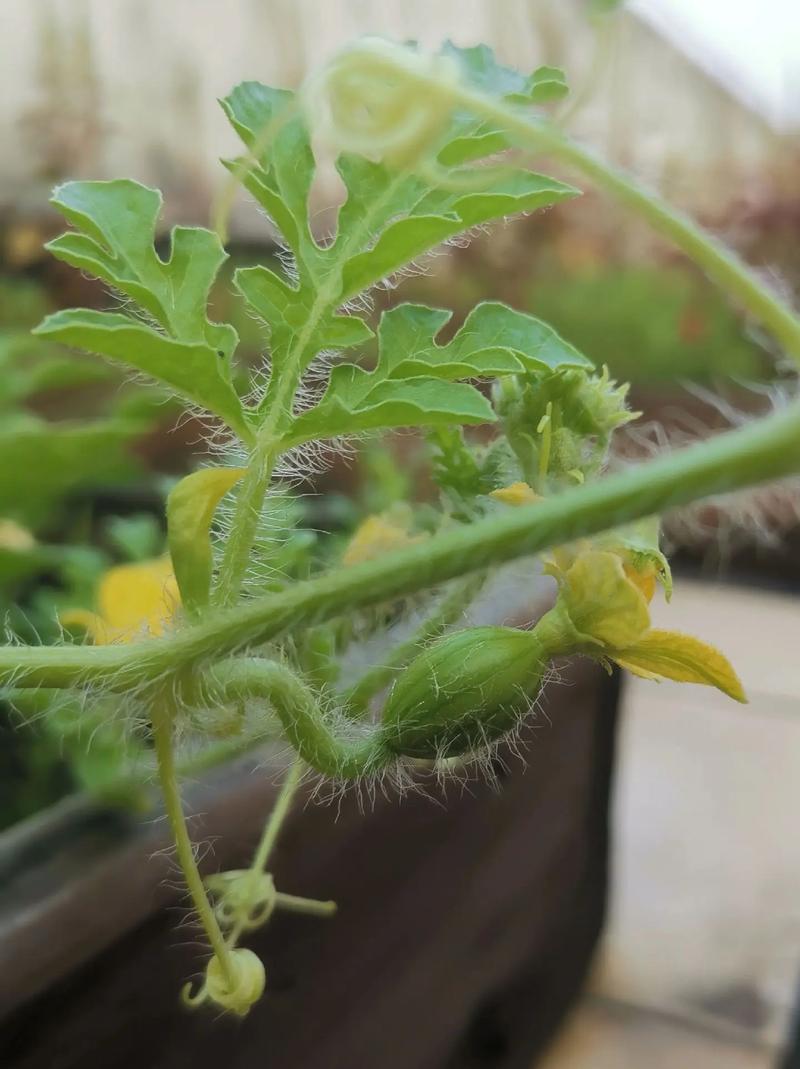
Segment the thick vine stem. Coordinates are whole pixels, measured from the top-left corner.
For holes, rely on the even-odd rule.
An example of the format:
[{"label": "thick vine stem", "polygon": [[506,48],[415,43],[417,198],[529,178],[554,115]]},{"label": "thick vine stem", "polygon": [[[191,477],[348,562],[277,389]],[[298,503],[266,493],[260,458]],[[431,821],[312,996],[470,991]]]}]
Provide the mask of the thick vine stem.
[{"label": "thick vine stem", "polygon": [[111,690],[123,691],[232,653],[297,629],[403,596],[554,546],[704,498],[800,471],[800,406],[795,403],[772,416],[548,499],[439,534],[421,543],[369,562],[338,569],[275,594],[236,606],[165,638],[120,646],[0,647],[0,683],[18,687],[71,687],[99,683]]},{"label": "thick vine stem", "polygon": [[[225,701],[259,698],[272,705],[283,727],[285,736],[301,759],[322,773],[335,778],[346,779],[367,775],[384,767],[394,759],[383,743],[380,732],[373,728],[360,729],[344,717],[324,714],[310,688],[285,664],[258,658],[236,658],[216,665],[207,671],[205,683],[210,697],[220,696]],[[271,848],[272,840],[268,834],[265,838],[267,852]]]},{"label": "thick vine stem", "polygon": [[591,178],[599,187],[611,193],[623,204],[645,219],[655,231],[668,238],[702,269],[726,293],[737,300],[743,308],[764,326],[795,361],[800,363],[800,320],[757,276],[736,254],[704,230],[687,215],[670,206],[630,176],[609,166],[591,152],[572,141],[550,124],[536,124],[513,109],[490,106],[486,98],[479,98],[483,104],[480,113],[501,123],[522,147],[546,152]]}]

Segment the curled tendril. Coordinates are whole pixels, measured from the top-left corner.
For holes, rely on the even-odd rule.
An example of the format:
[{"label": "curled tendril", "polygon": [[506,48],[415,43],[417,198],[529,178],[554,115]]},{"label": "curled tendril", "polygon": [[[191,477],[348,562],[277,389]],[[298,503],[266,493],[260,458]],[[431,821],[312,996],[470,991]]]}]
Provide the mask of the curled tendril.
[{"label": "curled tendril", "polygon": [[277,892],[271,874],[249,870],[232,870],[207,878],[206,886],[218,898],[213,910],[221,926],[226,929],[252,930],[261,926],[269,919],[277,903]]},{"label": "curled tendril", "polygon": [[262,995],[265,987],[266,975],[263,963],[254,952],[246,948],[231,948],[226,968],[215,954],[209,961],[204,982],[196,994],[191,994],[191,984],[184,985],[182,999],[185,1005],[194,1008],[211,1001],[223,1009],[244,1018],[252,1006]]},{"label": "curled tendril", "polygon": [[343,50],[307,81],[303,89],[303,103],[312,128],[333,150],[358,154],[374,161],[401,167],[412,165],[423,156],[443,130],[453,109],[454,92],[460,81],[460,67],[450,56],[424,54],[376,37],[366,37]]},{"label": "curled tendril", "polygon": [[278,892],[271,874],[252,869],[223,872],[206,878],[206,886],[216,900],[214,908],[215,915],[222,929],[236,933],[254,930],[267,922],[276,908],[323,917],[333,915],[336,911],[336,902],[316,900]]}]

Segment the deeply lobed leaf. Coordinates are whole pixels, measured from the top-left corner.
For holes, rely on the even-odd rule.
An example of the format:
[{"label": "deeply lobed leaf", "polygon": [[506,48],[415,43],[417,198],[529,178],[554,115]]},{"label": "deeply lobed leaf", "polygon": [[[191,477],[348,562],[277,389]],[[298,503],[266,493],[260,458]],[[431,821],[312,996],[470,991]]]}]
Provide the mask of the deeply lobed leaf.
[{"label": "deeply lobed leaf", "polygon": [[476,387],[455,380],[564,368],[591,368],[591,364],[545,323],[498,302],[484,302],[475,308],[452,340],[441,346],[434,339],[451,317],[451,312],[415,304],[402,304],[384,313],[380,321],[378,362],[371,372],[349,363],[334,367],[327,390],[319,405],[296,419],[289,434],[292,443],[380,427],[427,426],[492,422],[495,418],[492,408]]},{"label": "deeply lobed leaf", "polygon": [[231,382],[230,360],[238,339],[232,326],[213,322],[207,316],[208,292],[226,255],[215,233],[201,228],[176,227],[172,232],[170,258],[162,261],[155,249],[156,227],[161,208],[161,194],[132,180],[69,182],[57,189],[51,201],[76,228],[49,243],[47,248],[60,259],[100,279],[138,305],[141,315],[73,309],[47,317],[34,332],[99,354],[142,371],[174,388],[186,399],[219,416],[246,439],[249,434],[242,406]]},{"label": "deeply lobed leaf", "polygon": [[[244,82],[222,101],[224,110],[248,150],[250,156],[226,162],[271,218],[292,255],[294,267],[282,277],[262,266],[236,271],[235,285],[269,330],[273,377],[289,374],[298,377],[321,350],[342,350],[362,343],[371,335],[366,322],[354,315],[341,315],[342,306],[437,246],[478,225],[546,206],[575,195],[576,189],[518,166],[463,166],[506,145],[487,137],[483,125],[473,118],[455,114],[441,146],[437,166],[405,171],[350,154],[342,154],[335,162],[346,191],[334,237],[324,245],[314,240],[309,223],[309,198],[315,167],[306,120],[297,98],[289,91],[271,89],[255,82]],[[488,49],[463,51],[464,74],[489,91],[535,104],[564,90],[561,73],[544,67],[528,78],[496,65]],[[464,390],[449,393],[448,402],[461,393],[464,416],[477,417],[478,407]],[[406,416],[416,409],[421,390],[404,390]],[[268,388],[262,406],[270,407],[273,396]],[[404,379],[421,374],[408,366]]]}]

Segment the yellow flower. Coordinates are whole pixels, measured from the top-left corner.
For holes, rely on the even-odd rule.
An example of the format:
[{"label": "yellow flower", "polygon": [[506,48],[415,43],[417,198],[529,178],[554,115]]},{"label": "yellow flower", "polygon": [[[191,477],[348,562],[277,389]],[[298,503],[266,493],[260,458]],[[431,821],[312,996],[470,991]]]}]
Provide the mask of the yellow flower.
[{"label": "yellow flower", "polygon": [[36,540],[30,531],[9,519],[0,519],[0,548],[15,552],[24,552],[33,549],[36,545]]},{"label": "yellow flower", "polygon": [[581,548],[563,568],[555,561],[546,569],[558,579],[560,589],[559,604],[577,633],[586,653],[613,661],[637,675],[654,680],[667,679],[713,686],[737,701],[747,700],[736,672],[721,652],[696,638],[676,632],[651,629],[649,607],[655,589],[659,566],[653,561],[641,561],[641,567],[631,560],[629,548],[622,544],[617,552],[611,548]]},{"label": "yellow flower", "polygon": [[[667,560],[658,549],[658,524],[656,520],[646,519],[623,529],[613,530],[592,540],[583,539],[552,550],[548,564],[545,569],[554,574],[565,572],[580,554],[595,549],[608,548],[621,557],[626,577],[636,585],[649,603],[654,595],[658,580],[663,583],[667,599],[672,595],[671,574]],[[526,482],[517,482],[491,492],[490,496],[512,506],[519,506],[543,500]]]},{"label": "yellow flower", "polygon": [[62,625],[82,627],[97,645],[118,642],[131,642],[141,638],[161,635],[174,619],[180,606],[180,596],[169,557],[116,566],[104,573],[99,586],[96,612],[80,609],[71,610],[61,615]]},{"label": "yellow flower", "polygon": [[533,490],[528,483],[519,481],[493,491],[488,495],[506,504],[517,506],[534,503],[543,499],[542,497]]},{"label": "yellow flower", "polygon": [[368,516],[357,528],[346,548],[342,560],[344,565],[351,565],[375,559],[393,551],[405,548],[420,541],[423,536],[413,536],[409,533],[410,517],[393,518],[385,514]]}]

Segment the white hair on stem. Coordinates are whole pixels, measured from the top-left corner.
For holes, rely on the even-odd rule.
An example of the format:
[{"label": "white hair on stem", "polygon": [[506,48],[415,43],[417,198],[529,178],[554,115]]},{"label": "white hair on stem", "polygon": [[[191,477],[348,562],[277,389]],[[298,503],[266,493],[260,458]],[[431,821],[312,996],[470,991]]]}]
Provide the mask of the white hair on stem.
[{"label": "white hair on stem", "polygon": [[[665,514],[662,525],[668,551],[672,552],[682,545],[704,548],[708,556],[723,566],[739,551],[746,548],[776,548],[788,532],[800,524],[800,476],[790,476],[745,490],[714,495]],[[624,467],[643,455],[652,458],[707,438],[720,430],[735,429],[762,417],[753,413],[754,406],[741,399],[732,399],[719,389],[713,390],[695,383],[683,383],[684,388],[710,411],[708,420],[677,405],[665,410],[660,420],[628,425],[616,433],[610,467]],[[734,380],[736,386],[769,412],[784,410],[800,393],[800,380],[795,373],[764,384]]]}]

